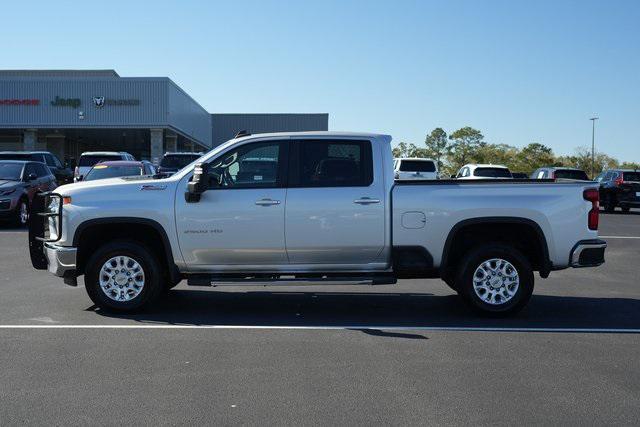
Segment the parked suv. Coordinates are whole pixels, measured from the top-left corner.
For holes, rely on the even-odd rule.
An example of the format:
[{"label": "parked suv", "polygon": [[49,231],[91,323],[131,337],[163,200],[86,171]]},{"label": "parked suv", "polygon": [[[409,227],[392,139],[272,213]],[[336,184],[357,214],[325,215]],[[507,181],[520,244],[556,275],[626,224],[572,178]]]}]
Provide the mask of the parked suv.
[{"label": "parked suv", "polygon": [[176,172],[197,159],[201,157],[204,153],[188,152],[168,152],[164,154],[164,155],[159,165],[158,173],[171,174]]},{"label": "parked suv", "polygon": [[534,171],[531,175],[530,179],[551,179],[574,180],[579,180],[588,181],[590,180],[586,172],[580,169],[575,168],[563,167],[543,167]]},{"label": "parked suv", "polygon": [[394,160],[394,178],[400,180],[433,180],[438,178],[438,170],[436,161],[431,159],[419,158],[399,158]]},{"label": "parked suv", "polygon": [[40,191],[45,192],[54,190],[57,186],[55,179],[50,170],[42,163],[38,162],[15,160],[0,160],[0,218],[11,220],[20,226],[25,226],[28,221],[31,203],[35,194]]},{"label": "parked suv", "polygon": [[74,178],[76,181],[80,180],[80,177],[85,175],[92,167],[98,163],[109,161],[125,160],[130,161],[135,161],[135,158],[131,154],[124,152],[83,152],[80,157],[74,173]]},{"label": "parked suv", "polygon": [[620,169],[604,170],[595,180],[600,183],[600,199],[606,211],[613,212],[618,205],[624,212],[629,212],[631,207],[640,208],[640,170]]},{"label": "parked suv", "polygon": [[513,177],[510,171],[506,166],[489,164],[467,164],[460,168],[460,169],[455,177],[457,179],[470,180],[493,179],[512,179]]},{"label": "parked suv", "polygon": [[62,185],[73,181],[73,171],[62,163],[55,155],[48,151],[4,151],[0,153],[0,160],[15,160],[32,161],[45,163],[54,176],[57,182]]}]

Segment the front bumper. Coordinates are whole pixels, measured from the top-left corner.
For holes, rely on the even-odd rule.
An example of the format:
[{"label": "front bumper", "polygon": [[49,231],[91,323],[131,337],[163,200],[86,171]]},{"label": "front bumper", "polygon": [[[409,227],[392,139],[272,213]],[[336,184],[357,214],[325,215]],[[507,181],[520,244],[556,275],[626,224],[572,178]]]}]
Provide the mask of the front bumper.
[{"label": "front bumper", "polygon": [[44,243],[44,250],[48,265],[48,271],[59,277],[65,277],[75,276],[76,264],[77,248],[73,247],[64,247],[49,243]]},{"label": "front bumper", "polygon": [[579,241],[574,247],[571,252],[570,259],[570,265],[575,268],[586,267],[593,267],[601,265],[605,262],[604,253],[607,246],[606,241],[598,239],[594,239],[592,240],[587,240]]}]

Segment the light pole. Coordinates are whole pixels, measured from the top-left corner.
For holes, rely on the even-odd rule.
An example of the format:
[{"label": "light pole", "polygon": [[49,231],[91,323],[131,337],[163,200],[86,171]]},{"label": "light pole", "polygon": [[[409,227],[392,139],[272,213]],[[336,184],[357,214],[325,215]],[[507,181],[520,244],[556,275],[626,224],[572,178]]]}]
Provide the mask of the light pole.
[{"label": "light pole", "polygon": [[592,121],[592,137],[591,168],[591,174],[592,180],[595,175],[594,168],[595,170],[595,121],[599,119],[598,117],[593,117],[589,119]]}]

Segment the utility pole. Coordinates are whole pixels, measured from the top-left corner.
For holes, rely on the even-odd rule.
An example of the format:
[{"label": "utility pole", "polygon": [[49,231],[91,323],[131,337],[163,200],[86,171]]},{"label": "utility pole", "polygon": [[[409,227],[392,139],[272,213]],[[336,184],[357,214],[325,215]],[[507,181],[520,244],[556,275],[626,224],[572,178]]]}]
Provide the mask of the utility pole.
[{"label": "utility pole", "polygon": [[595,121],[599,119],[598,117],[593,117],[589,119],[592,121],[592,137],[591,168],[591,178],[593,179],[595,176]]}]

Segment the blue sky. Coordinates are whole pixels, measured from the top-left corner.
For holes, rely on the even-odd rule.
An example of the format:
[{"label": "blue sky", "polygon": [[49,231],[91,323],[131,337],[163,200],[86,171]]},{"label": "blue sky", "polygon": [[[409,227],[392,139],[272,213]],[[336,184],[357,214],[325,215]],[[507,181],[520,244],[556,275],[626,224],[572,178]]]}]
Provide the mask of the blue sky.
[{"label": "blue sky", "polygon": [[329,112],[331,129],[390,133],[395,141],[422,143],[427,132],[439,126],[449,132],[467,124],[482,130],[487,141],[521,146],[536,141],[551,146],[557,154],[566,154],[591,143],[591,116],[597,114],[596,142],[599,149],[623,160],[640,161],[640,138],[636,132],[640,116],[640,1],[328,1],[216,1],[93,2],[59,1],[3,3],[0,30],[0,69],[28,68],[113,68],[123,76],[169,76],[211,112]]}]

